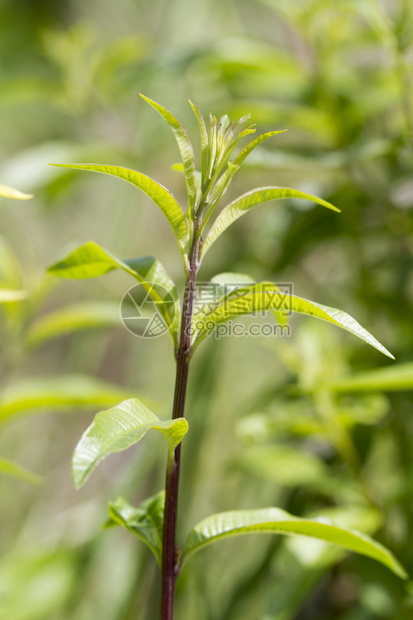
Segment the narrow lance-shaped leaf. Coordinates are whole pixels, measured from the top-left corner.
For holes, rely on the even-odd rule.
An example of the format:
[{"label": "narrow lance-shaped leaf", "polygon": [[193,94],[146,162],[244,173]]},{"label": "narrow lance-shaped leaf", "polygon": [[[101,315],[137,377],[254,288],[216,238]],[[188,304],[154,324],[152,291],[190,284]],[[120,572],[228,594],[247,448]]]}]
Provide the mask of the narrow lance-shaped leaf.
[{"label": "narrow lance-shaped leaf", "polygon": [[151,198],[164,214],[170,225],[178,241],[182,255],[185,251],[189,240],[189,229],[187,220],[179,204],[172,194],[163,186],[149,177],[137,171],[119,166],[98,164],[82,164],[72,163],[70,164],[50,164],[58,167],[90,171],[117,177],[135,186]]},{"label": "narrow lance-shaped leaf", "polygon": [[202,249],[202,256],[204,256],[210,247],[227,228],[240,217],[253,208],[265,202],[276,200],[291,198],[295,198],[309,200],[314,202],[329,209],[339,212],[340,210],[330,203],[320,198],[294,189],[279,187],[262,187],[250,191],[240,196],[225,207],[216,219],[207,236]]},{"label": "narrow lance-shaped leaf", "polygon": [[263,134],[259,136],[248,144],[242,149],[234,160],[234,164],[240,166],[254,149],[264,141],[271,137],[287,131],[288,130],[281,130],[277,131],[271,131]]},{"label": "narrow lance-shaped leaf", "polygon": [[68,305],[51,312],[39,319],[31,325],[27,333],[26,342],[28,346],[34,347],[42,344],[47,341],[70,333],[91,329],[119,326],[121,323],[119,313],[119,304],[109,303],[101,303],[85,302],[77,304]]},{"label": "narrow lance-shaped leaf", "polygon": [[195,347],[218,325],[243,315],[251,314],[265,310],[272,310],[294,312],[312,316],[326,321],[342,328],[356,336],[389,357],[394,359],[391,353],[386,349],[365,329],[353,318],[343,311],[319,304],[278,290],[276,286],[270,283],[263,282],[237,291],[236,294],[227,296],[211,310],[195,317],[194,322],[198,332],[194,337]]},{"label": "narrow lance-shaped leaf", "polygon": [[0,474],[4,474],[23,481],[36,486],[42,486],[43,481],[42,477],[35,474],[11,460],[3,458],[0,458]]},{"label": "narrow lance-shaped leaf", "polygon": [[407,575],[404,569],[389,550],[369,537],[356,531],[335,526],[326,522],[322,519],[304,519],[296,517],[278,508],[267,508],[257,510],[231,511],[213,515],[200,522],[190,533],[185,544],[181,562],[183,564],[196,553],[208,545],[219,540],[240,535],[265,533],[270,534],[301,535],[321,540],[335,544],[348,550],[353,551],[374,559],[386,566],[398,576],[407,580]]},{"label": "narrow lance-shaped leaf", "polygon": [[141,93],[140,96],[156,110],[166,121],[172,130],[175,136],[181,156],[183,165],[186,184],[191,210],[192,212],[196,199],[196,188],[195,169],[193,148],[187,132],[178,119],[162,106]]},{"label": "narrow lance-shaped leaf", "polygon": [[124,401],[108,410],[99,412],[92,423],[83,435],[74,452],[72,463],[72,469],[74,485],[77,489],[83,485],[100,462],[111,454],[125,450],[138,442],[151,429],[160,431],[168,441],[170,457],[171,461],[174,450],[188,430],[188,423],[183,417],[172,420],[162,421],[136,398]]},{"label": "narrow lance-shaped leaf", "polygon": [[0,183],[0,197],[9,198],[19,200],[27,200],[33,197],[32,194],[27,194],[20,191],[12,187]]},{"label": "narrow lance-shaped leaf", "polygon": [[0,423],[12,416],[48,410],[57,411],[77,410],[92,407],[110,407],[124,399],[136,396],[136,391],[83,375],[69,375],[62,377],[34,379],[21,381],[3,388],[0,399]]},{"label": "narrow lance-shaped leaf", "polygon": [[158,563],[161,567],[162,557],[162,547],[165,495],[165,491],[161,491],[143,502],[136,508],[128,503],[124,498],[119,498],[114,502],[109,502],[109,513],[110,519],[106,525],[108,527],[119,525],[124,527],[141,539],[153,552]]},{"label": "narrow lance-shaped leaf", "polygon": [[[118,268],[128,273],[141,283],[155,302],[170,332],[175,348],[177,343],[180,318],[180,310],[178,296],[175,285],[160,262],[152,256],[146,256],[124,260],[120,260],[97,244],[91,241],[79,247],[73,251],[65,258],[49,267],[47,272],[56,276],[78,279],[96,277],[105,274],[114,269]],[[165,300],[155,288],[154,284],[162,287],[169,294],[169,299]],[[171,303],[173,307],[172,312]]]},{"label": "narrow lance-shaped leaf", "polygon": [[197,107],[190,100],[189,102],[198,121],[200,133],[201,151],[201,175],[202,183],[206,182],[207,171],[208,157],[208,147],[209,141],[205,121],[201,113]]}]

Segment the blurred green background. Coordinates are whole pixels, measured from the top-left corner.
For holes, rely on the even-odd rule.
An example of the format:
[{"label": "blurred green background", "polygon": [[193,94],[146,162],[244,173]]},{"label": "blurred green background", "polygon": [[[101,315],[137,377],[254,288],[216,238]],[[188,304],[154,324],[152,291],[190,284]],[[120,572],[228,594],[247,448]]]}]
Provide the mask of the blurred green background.
[{"label": "blurred green background", "polygon": [[[292,338],[210,338],[197,353],[191,370],[188,415],[191,430],[184,444],[179,539],[199,520],[215,511],[276,505],[298,515],[321,514],[372,535],[390,547],[413,576],[412,344],[413,262],[413,6],[409,0],[220,0],[99,1],[0,0],[0,182],[34,194],[27,203],[1,199],[0,287],[27,290],[27,300],[1,305],[0,486],[0,620],[151,620],[157,617],[158,574],[148,551],[126,531],[104,531],[108,501],[121,494],[135,504],[162,488],[166,453],[156,433],[139,446],[105,461],[82,491],[73,491],[70,474],[71,452],[96,411],[136,394],[163,418],[170,415],[175,368],[167,336],[151,341],[135,338],[119,325],[119,301],[132,282],[120,273],[87,282],[59,281],[45,275],[45,267],[90,238],[120,257],[155,254],[182,289],[179,249],[158,210],[136,189],[111,179],[48,167],[47,162],[91,161],[126,165],[153,176],[184,201],[184,180],[170,167],[179,157],[167,125],[137,96],[141,91],[177,114],[197,143],[197,125],[187,101],[192,99],[205,115],[228,113],[233,121],[249,111],[259,130],[289,129],[260,148],[231,187],[230,198],[258,185],[286,185],[324,197],[342,209],[340,216],[307,202],[287,201],[266,205],[233,226],[213,248],[199,276],[206,281],[217,272],[246,272],[259,279],[294,283],[295,294],[350,312],[396,355],[396,363],[329,325],[300,316],[292,320]],[[407,620],[413,617],[413,589],[373,561],[312,540],[244,537],[203,551],[178,582],[176,617],[183,620]],[[10,460],[43,478],[13,469]]]}]

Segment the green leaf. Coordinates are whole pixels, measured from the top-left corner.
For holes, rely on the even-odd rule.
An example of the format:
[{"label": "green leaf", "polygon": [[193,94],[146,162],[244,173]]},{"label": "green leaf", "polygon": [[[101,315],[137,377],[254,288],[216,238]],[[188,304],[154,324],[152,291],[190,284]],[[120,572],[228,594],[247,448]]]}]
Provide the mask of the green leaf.
[{"label": "green leaf", "polygon": [[391,353],[386,349],[365,329],[354,319],[345,312],[279,291],[277,287],[270,283],[262,282],[243,289],[239,289],[234,293],[225,297],[210,311],[194,317],[194,335],[194,346],[196,346],[218,325],[240,316],[268,310],[285,311],[299,313],[321,319],[348,331],[389,357],[394,359]]},{"label": "green leaf", "polygon": [[196,186],[195,169],[193,148],[187,132],[178,119],[162,106],[142,94],[139,95],[156,110],[166,121],[172,130],[176,139],[184,168],[185,181],[190,205],[192,210],[195,204],[196,198]]},{"label": "green leaf", "polygon": [[163,523],[164,517],[165,492],[162,491],[142,502],[137,509],[131,505],[123,498],[119,498],[114,502],[109,502],[109,512],[110,520],[106,526],[121,525],[137,536],[151,549],[155,556],[160,567],[162,560]]},{"label": "green leaf", "polygon": [[[88,278],[103,275],[116,268],[120,268],[131,275],[142,284],[153,300],[157,302],[159,311],[168,327],[175,347],[177,343],[180,320],[180,309],[178,295],[175,285],[160,262],[153,257],[147,256],[121,261],[92,241],[79,247],[73,251],[65,258],[49,267],[47,271],[51,274],[56,276],[79,279]],[[161,286],[166,292],[169,299],[162,298],[159,290],[154,289],[153,284]],[[173,304],[173,313],[169,306]]]},{"label": "green leaf", "polygon": [[28,346],[34,347],[54,338],[83,330],[119,326],[120,324],[119,304],[85,302],[83,303],[69,305],[58,309],[42,317],[31,325],[28,331],[26,341]]},{"label": "green leaf", "polygon": [[0,184],[0,197],[10,198],[12,199],[21,200],[25,200],[29,199],[33,197],[32,194],[28,194],[21,192],[18,190],[6,185]]},{"label": "green leaf", "polygon": [[298,198],[312,201],[329,209],[339,212],[341,211],[328,202],[322,199],[300,191],[288,188],[278,187],[262,187],[250,191],[240,196],[227,205],[223,209],[215,221],[208,234],[202,248],[202,257],[204,257],[209,248],[228,227],[240,217],[253,208],[267,201],[284,199],[289,198]]},{"label": "green leaf", "polygon": [[7,289],[0,289],[0,303],[5,303],[23,300],[23,299],[27,298],[27,293],[21,290]]},{"label": "green leaf", "polygon": [[74,452],[72,464],[73,481],[76,488],[81,487],[86,481],[97,466],[102,460],[111,454],[125,450],[136,443],[151,429],[159,430],[168,440],[171,462],[173,451],[188,431],[188,422],[183,418],[172,420],[162,421],[137,399],[133,398],[122,402],[108,410],[99,412],[92,423],[83,435]]},{"label": "green leaf", "polygon": [[287,131],[288,130],[281,130],[277,131],[271,131],[261,135],[252,141],[242,149],[234,160],[234,164],[240,166],[254,149],[260,144],[264,141],[271,137]]},{"label": "green leaf", "polygon": [[405,363],[393,366],[365,372],[335,380],[326,385],[327,389],[337,392],[368,392],[375,391],[379,392],[413,390],[413,363]]},{"label": "green leaf", "polygon": [[5,474],[10,476],[21,480],[33,485],[37,486],[41,486],[43,483],[43,478],[33,473],[14,462],[4,458],[0,458],[0,473]]},{"label": "green leaf", "polygon": [[0,400],[0,422],[12,416],[27,413],[31,413],[41,410],[49,410],[56,411],[76,408],[103,407],[110,407],[122,399],[129,398],[136,395],[133,390],[81,375],[71,375],[63,377],[31,379],[13,384],[3,389]]},{"label": "green leaf", "polygon": [[189,102],[198,121],[200,133],[201,153],[201,178],[203,183],[205,183],[207,174],[208,154],[208,147],[209,143],[208,134],[206,127],[205,121],[201,113],[197,107],[190,100]]},{"label": "green leaf", "polygon": [[266,508],[257,510],[231,511],[213,515],[205,519],[195,526],[187,538],[182,557],[182,564],[199,551],[208,545],[225,538],[252,533],[260,533],[290,535],[300,535],[318,539],[335,544],[348,550],[353,551],[372,558],[382,563],[402,579],[407,579],[408,577],[405,571],[398,561],[389,550],[369,537],[351,529],[342,528],[328,523],[323,522],[322,518],[316,519],[304,519],[293,516],[279,508]]},{"label": "green leaf", "polygon": [[75,164],[51,164],[51,165],[64,168],[91,171],[117,177],[139,188],[140,190],[151,198],[164,214],[170,225],[178,241],[182,255],[185,251],[189,240],[189,229],[187,220],[179,204],[171,193],[164,187],[149,177],[137,171],[119,166],[96,164]]}]

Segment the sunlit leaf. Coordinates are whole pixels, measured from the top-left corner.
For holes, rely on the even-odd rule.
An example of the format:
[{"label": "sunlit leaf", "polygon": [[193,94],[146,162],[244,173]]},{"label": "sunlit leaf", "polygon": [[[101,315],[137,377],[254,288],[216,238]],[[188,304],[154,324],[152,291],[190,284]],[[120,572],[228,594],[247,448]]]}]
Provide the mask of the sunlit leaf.
[{"label": "sunlit leaf", "polygon": [[55,412],[63,410],[96,407],[109,407],[122,400],[136,395],[133,390],[81,375],[69,375],[64,377],[31,379],[15,383],[3,389],[0,398],[0,423],[11,416],[29,413],[33,413],[39,410],[51,411]]},{"label": "sunlit leaf", "polygon": [[275,285],[264,282],[239,290],[225,298],[211,310],[194,317],[194,326],[196,326],[194,341],[196,345],[219,325],[237,317],[267,310],[285,311],[299,313],[321,319],[348,331],[389,357],[394,359],[390,352],[386,349],[366,330],[354,319],[345,312],[279,291]]},{"label": "sunlit leaf", "polygon": [[[125,260],[118,259],[94,242],[89,242],[73,250],[67,257],[49,267],[48,272],[55,276],[80,279],[103,275],[114,269],[118,268],[128,273],[141,283],[153,300],[157,303],[157,307],[167,325],[174,344],[176,346],[178,336],[180,309],[177,291],[175,285],[160,262],[152,256],[146,256]],[[161,291],[152,285],[158,285],[168,294],[168,299],[164,299],[161,295]],[[173,312],[171,312],[171,303],[173,307]]]},{"label": "sunlit leaf", "polygon": [[201,113],[197,107],[190,100],[189,102],[198,121],[200,133],[201,153],[201,174],[202,182],[206,180],[208,157],[208,147],[209,143],[208,134],[206,127],[205,121]]},{"label": "sunlit leaf", "polygon": [[365,535],[353,530],[343,528],[324,522],[322,518],[314,519],[304,519],[296,517],[278,508],[265,508],[267,509],[231,511],[213,515],[205,519],[193,528],[188,537],[183,551],[182,562],[184,563],[197,552],[213,542],[238,535],[264,533],[271,534],[300,535],[318,539],[335,544],[348,550],[353,551],[372,558],[382,563],[401,578],[407,579],[407,574],[398,561],[388,549]]},{"label": "sunlit leaf", "polygon": [[5,289],[0,289],[0,303],[6,303],[10,302],[19,301],[27,297],[27,293],[21,290]]},{"label": "sunlit leaf", "polygon": [[253,208],[265,202],[289,198],[302,199],[312,201],[329,209],[339,212],[337,208],[328,202],[322,199],[300,191],[288,188],[278,187],[262,187],[250,191],[240,196],[225,207],[218,216],[210,230],[203,245],[202,252],[203,257],[210,247],[227,228],[240,217]]},{"label": "sunlit leaf", "polygon": [[156,109],[166,121],[172,130],[175,136],[181,156],[184,168],[184,172],[187,190],[191,208],[194,207],[196,199],[196,184],[195,173],[194,154],[192,145],[188,135],[185,129],[178,119],[162,106],[142,94],[139,95],[155,109]]},{"label": "sunlit leaf", "polygon": [[21,192],[18,190],[6,185],[0,184],[0,197],[10,198],[20,200],[25,200],[29,199],[33,197],[31,194],[28,194]]},{"label": "sunlit leaf", "polygon": [[28,483],[36,486],[40,486],[43,482],[42,477],[35,474],[31,472],[25,468],[10,460],[4,458],[0,458],[0,474],[5,474],[12,477],[16,478]]},{"label": "sunlit leaf", "polygon": [[159,430],[166,438],[169,444],[170,456],[188,430],[188,422],[183,418],[172,420],[162,421],[137,399],[133,398],[122,402],[108,410],[99,412],[92,423],[83,435],[74,452],[72,466],[74,484],[77,489],[83,485],[100,462],[111,454],[125,450],[136,443],[151,429]]},{"label": "sunlit leaf", "polygon": [[110,520],[107,526],[121,525],[140,538],[153,552],[159,565],[161,565],[162,557],[162,546],[164,514],[165,492],[162,491],[142,502],[137,509],[131,505],[123,498],[119,498],[114,502],[109,502],[109,512]]},{"label": "sunlit leaf", "polygon": [[39,319],[31,325],[28,331],[26,341],[29,346],[37,346],[51,339],[71,333],[90,329],[119,326],[120,322],[119,304],[85,302],[81,303],[65,306],[47,314]]},{"label": "sunlit leaf", "polygon": [[96,164],[74,164],[51,164],[58,167],[90,171],[117,177],[137,187],[152,199],[164,214],[170,225],[178,241],[183,254],[185,250],[189,239],[189,230],[187,220],[179,204],[171,193],[164,187],[149,177],[137,171],[119,166]]}]

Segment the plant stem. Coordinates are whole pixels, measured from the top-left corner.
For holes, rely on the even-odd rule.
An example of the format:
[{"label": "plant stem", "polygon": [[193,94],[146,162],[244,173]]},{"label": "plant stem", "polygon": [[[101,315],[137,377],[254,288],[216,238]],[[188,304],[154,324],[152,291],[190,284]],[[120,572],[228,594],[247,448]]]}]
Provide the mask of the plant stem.
[{"label": "plant stem", "polygon": [[[166,477],[164,524],[163,535],[162,574],[162,586],[160,620],[173,620],[175,584],[179,573],[178,564],[178,551],[175,543],[180,467],[181,445],[178,445],[174,452],[172,462],[168,462]],[[182,313],[180,342],[176,358],[177,363],[174,399],[172,417],[174,419],[184,416],[189,366],[191,351],[191,337],[190,330],[193,312],[196,277],[199,266],[198,260],[200,241],[197,237],[198,229],[196,225],[191,251]]]}]

